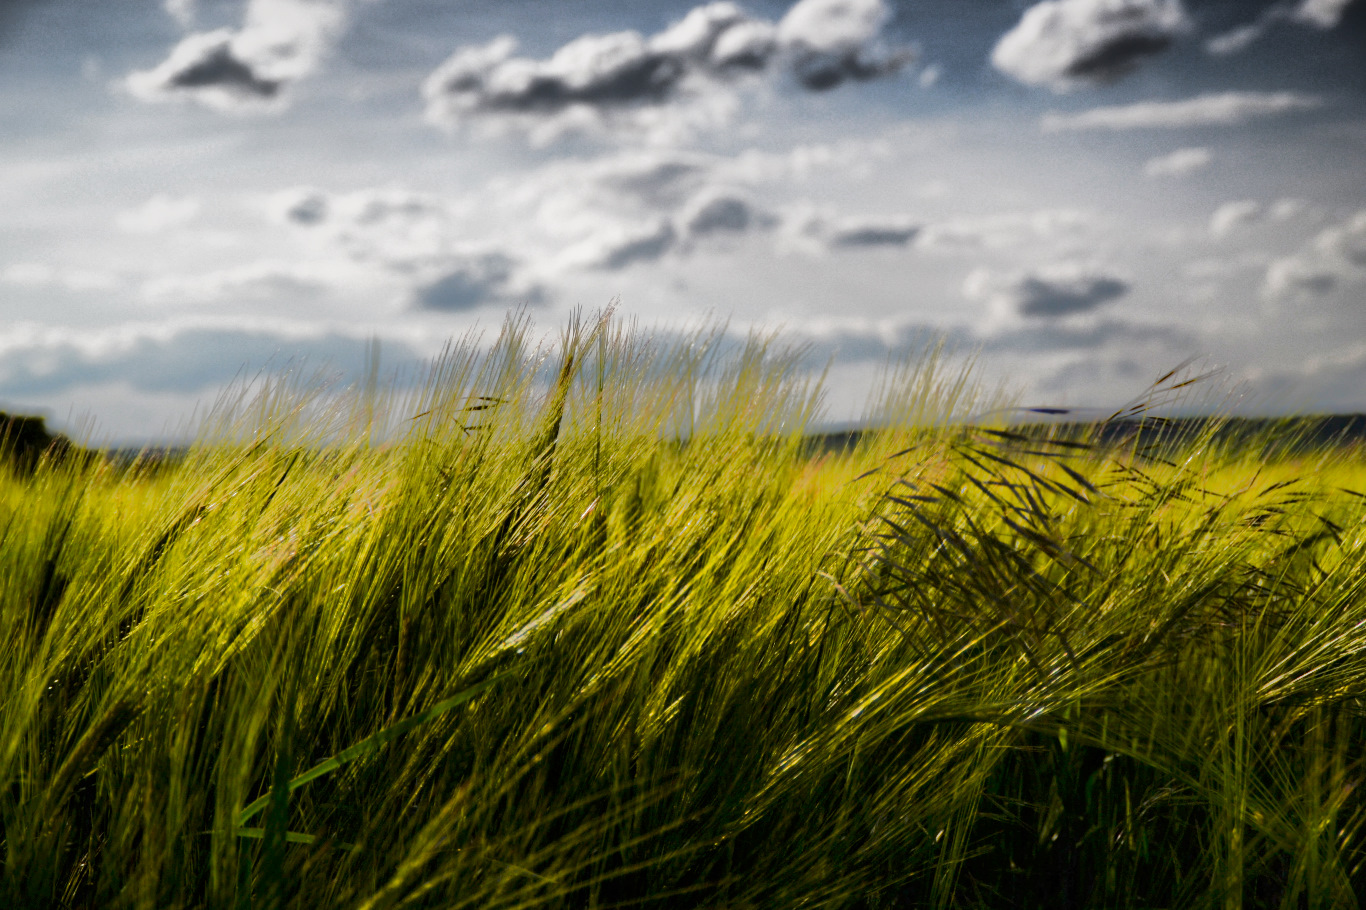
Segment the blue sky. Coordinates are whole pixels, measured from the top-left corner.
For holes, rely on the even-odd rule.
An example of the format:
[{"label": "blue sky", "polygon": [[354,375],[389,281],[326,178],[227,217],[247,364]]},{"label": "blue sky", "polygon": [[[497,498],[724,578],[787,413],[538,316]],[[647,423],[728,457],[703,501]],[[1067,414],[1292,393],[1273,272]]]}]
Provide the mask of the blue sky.
[{"label": "blue sky", "polygon": [[555,331],[577,305],[591,310],[618,298],[620,312],[662,332],[725,319],[732,333],[777,328],[831,369],[829,418],[853,418],[878,366],[941,335],[978,357],[981,378],[1010,381],[1028,403],[1102,407],[1123,402],[1189,355],[1224,367],[1243,411],[1366,411],[1366,1],[1046,0],[754,0],[746,2],[531,0],[5,0],[0,12],[0,408],[48,414],[61,427],[84,418],[101,438],[124,442],[161,438],[241,371],[306,362],[354,372],[374,336],[390,368],[414,364],[472,329],[496,330],[509,308],[525,307],[540,328]]}]

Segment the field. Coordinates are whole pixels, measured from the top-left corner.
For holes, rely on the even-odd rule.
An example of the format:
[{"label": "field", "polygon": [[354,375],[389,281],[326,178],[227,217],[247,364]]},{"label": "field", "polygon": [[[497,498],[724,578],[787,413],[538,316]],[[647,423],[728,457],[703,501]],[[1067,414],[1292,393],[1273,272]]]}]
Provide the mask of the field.
[{"label": "field", "polygon": [[1000,423],[954,419],[989,407],[979,388],[929,353],[893,371],[871,398],[872,431],[847,450],[817,452],[807,438],[820,387],[772,343],[726,347],[715,332],[657,344],[607,320],[570,326],[556,345],[535,347],[526,324],[510,323],[492,349],[455,343],[411,395],[371,385],[348,394],[287,376],[225,401],[183,457],[166,463],[55,462],[0,473],[0,906],[108,908],[910,908],[1355,908],[1366,895],[1366,499],[1366,459],[1351,447],[1225,445],[1214,432],[1159,449],[1013,432]]}]

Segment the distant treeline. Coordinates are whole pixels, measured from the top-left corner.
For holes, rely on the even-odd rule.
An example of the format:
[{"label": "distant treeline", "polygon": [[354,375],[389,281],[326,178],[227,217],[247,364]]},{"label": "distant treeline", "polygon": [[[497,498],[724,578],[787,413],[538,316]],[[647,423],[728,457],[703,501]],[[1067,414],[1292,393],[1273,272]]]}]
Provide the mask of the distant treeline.
[{"label": "distant treeline", "polygon": [[[1366,413],[1285,418],[1197,417],[1127,419],[1102,422],[1024,423],[1012,426],[1008,431],[1030,439],[1083,440],[1102,447],[1131,446],[1146,454],[1169,452],[1207,436],[1216,445],[1243,448],[1254,445],[1268,455],[1282,456],[1366,443]],[[80,449],[66,435],[49,433],[43,417],[11,415],[0,411],[0,457],[24,471],[31,471],[45,451],[58,460],[91,456],[95,450]],[[139,463],[144,468],[164,467],[175,463],[187,452],[185,446],[163,447],[150,446],[143,448],[126,447],[105,449],[99,453],[120,467]],[[869,430],[856,429],[812,434],[807,437],[808,450],[813,456],[852,449]]]},{"label": "distant treeline", "polygon": [[[1054,439],[1087,442],[1105,448],[1134,446],[1143,455],[1170,452],[1204,438],[1221,447],[1236,448],[1256,447],[1267,455],[1284,456],[1366,443],[1366,413],[1285,418],[1199,417],[1125,419],[1097,422],[1022,423],[1009,427],[1009,432],[1031,439]],[[812,435],[809,442],[813,454],[833,453],[853,447],[868,430],[853,430]]]}]

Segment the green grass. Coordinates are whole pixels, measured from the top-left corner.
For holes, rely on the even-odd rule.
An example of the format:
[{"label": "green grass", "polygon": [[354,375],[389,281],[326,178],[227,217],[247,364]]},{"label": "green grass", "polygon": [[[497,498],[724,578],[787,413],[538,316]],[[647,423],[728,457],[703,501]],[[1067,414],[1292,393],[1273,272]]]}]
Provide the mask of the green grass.
[{"label": "green grass", "polygon": [[351,396],[288,377],[221,405],[183,461],[159,468],[53,464],[0,478],[0,907],[421,907],[882,908],[905,907],[1358,907],[1366,893],[1362,782],[1366,752],[1366,507],[1361,456],[1346,449],[1279,461],[1203,439],[1155,454],[1028,438],[950,418],[987,409],[986,396],[932,352],[890,373],[869,412],[884,427],[847,452],[814,457],[803,440],[820,398],[795,356],[759,338],[736,350],[706,332],[665,346],[607,321],[569,327],[558,346],[534,348],[526,324],[511,322],[492,349],[455,343],[413,395],[369,385]]}]

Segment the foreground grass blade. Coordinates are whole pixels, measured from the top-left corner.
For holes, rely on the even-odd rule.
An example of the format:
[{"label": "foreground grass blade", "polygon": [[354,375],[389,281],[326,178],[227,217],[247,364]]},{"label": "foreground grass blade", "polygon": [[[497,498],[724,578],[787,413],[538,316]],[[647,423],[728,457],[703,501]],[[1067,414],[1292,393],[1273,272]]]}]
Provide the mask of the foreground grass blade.
[{"label": "foreground grass blade", "polygon": [[[386,744],[398,738],[416,727],[452,710],[470,700],[503,679],[513,675],[518,671],[505,671],[438,703],[425,711],[396,723],[343,750],[288,781],[287,790],[291,792],[342,767],[348,763],[376,752]],[[242,809],[237,818],[239,829],[271,803],[271,794],[267,793]]]}]

